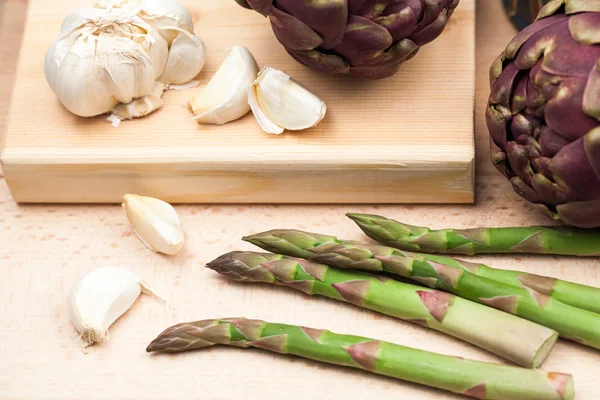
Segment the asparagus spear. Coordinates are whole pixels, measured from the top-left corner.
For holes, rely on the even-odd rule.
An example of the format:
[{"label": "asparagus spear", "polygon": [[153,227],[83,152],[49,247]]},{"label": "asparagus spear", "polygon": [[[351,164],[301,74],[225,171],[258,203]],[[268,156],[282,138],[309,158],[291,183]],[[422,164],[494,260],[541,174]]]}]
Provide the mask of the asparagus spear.
[{"label": "asparagus spear", "polygon": [[408,251],[431,253],[474,255],[484,253],[529,253],[586,256],[600,256],[600,230],[587,230],[564,227],[524,227],[459,229],[432,230],[428,228],[409,225],[377,215],[361,214],[347,214],[368,236],[377,241],[386,245]]},{"label": "asparagus spear", "polygon": [[466,267],[458,263],[447,264],[440,261],[434,262],[417,254],[401,251],[393,248],[348,241],[340,241],[336,237],[291,230],[276,230],[252,236],[244,239],[266,250],[292,256],[305,258],[340,268],[390,272],[454,294],[522,317],[531,321],[558,331],[563,337],[600,350],[600,315],[592,312],[568,305],[526,286],[513,286],[474,274]]},{"label": "asparagus spear", "polygon": [[495,269],[480,263],[472,263],[462,260],[454,259],[450,257],[437,255],[419,254],[426,260],[467,269],[473,274],[499,282],[518,287],[523,287],[532,289],[540,293],[551,297],[563,303],[582,309],[591,311],[600,314],[600,288],[575,283],[548,277],[517,271]]},{"label": "asparagus spear", "polygon": [[173,353],[209,347],[216,345],[227,345],[245,348],[258,348],[282,354],[294,355],[321,362],[360,369],[374,373],[425,385],[481,399],[512,400],[569,400],[574,398],[573,378],[569,374],[540,371],[476,361],[438,354],[377,340],[356,336],[336,334],[330,331],[240,318],[228,318],[178,324],[162,332],[147,348],[147,352],[168,352]]},{"label": "asparagus spear", "polygon": [[[364,214],[348,214],[369,237],[381,243],[406,251],[420,251],[436,253],[476,254],[480,253],[515,252],[549,253],[588,256],[600,254],[600,231],[572,229],[563,227],[553,228],[505,228],[431,231],[427,228],[415,227],[379,216]],[[484,277],[515,286],[527,286],[572,306],[600,313],[600,288],[593,287],[518,271],[511,271],[494,269],[482,264],[474,264],[444,256],[419,254],[428,260],[468,268],[471,272]]]},{"label": "asparagus spear", "polygon": [[342,301],[422,325],[458,338],[492,352],[526,367],[537,367],[546,359],[558,336],[555,331],[516,317],[446,293],[407,284],[361,272],[338,270],[319,263],[298,259],[287,258],[281,255],[246,252],[233,252],[222,256],[206,266],[234,280],[245,282],[264,282],[292,288],[310,295],[319,295]]}]

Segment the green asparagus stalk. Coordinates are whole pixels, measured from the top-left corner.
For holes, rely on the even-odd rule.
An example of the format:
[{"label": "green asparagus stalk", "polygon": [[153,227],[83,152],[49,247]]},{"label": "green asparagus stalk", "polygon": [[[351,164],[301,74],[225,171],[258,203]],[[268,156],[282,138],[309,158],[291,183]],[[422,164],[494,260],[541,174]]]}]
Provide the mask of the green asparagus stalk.
[{"label": "green asparagus stalk", "polygon": [[310,295],[319,295],[349,303],[424,326],[450,335],[485,349],[525,367],[538,367],[545,359],[551,350],[558,336],[555,331],[503,312],[498,311],[447,293],[407,284],[362,272],[338,270],[315,262],[285,257],[281,255],[246,252],[234,252],[222,256],[206,266],[231,279],[243,282],[264,282],[292,288]]},{"label": "green asparagus stalk", "polygon": [[495,269],[480,263],[473,263],[445,256],[424,254],[418,254],[426,260],[430,261],[467,269],[473,274],[499,282],[518,287],[523,287],[532,289],[540,293],[551,297],[563,303],[568,305],[600,314],[600,288],[575,283],[554,278],[548,277],[517,271]]},{"label": "green asparagus stalk", "polygon": [[585,256],[600,256],[600,229],[594,230],[577,229],[566,227],[524,227],[457,229],[432,230],[428,228],[409,225],[377,215],[361,214],[347,214],[369,237],[383,244],[403,250],[430,253],[474,255],[484,253],[528,253]]},{"label": "green asparagus stalk", "polygon": [[[514,248],[514,253],[525,247],[517,245],[528,238],[544,238],[535,242],[542,251],[532,251],[530,252],[548,253],[547,249],[552,249],[552,252],[564,254],[591,255],[600,253],[600,231],[582,230],[563,228],[504,228],[490,229],[431,231],[427,228],[413,227],[379,216],[363,214],[348,214],[369,237],[381,243],[401,250],[440,253],[456,253],[469,254],[497,252]],[[600,288],[588,286],[557,279],[522,272],[493,269],[483,264],[474,264],[444,256],[420,254],[424,258],[431,261],[467,268],[474,274],[515,286],[526,286],[572,306],[600,313]]]},{"label": "green asparagus stalk", "polygon": [[458,263],[449,264],[438,261],[429,260],[417,254],[401,251],[393,248],[348,241],[341,241],[334,237],[291,230],[276,230],[252,236],[244,239],[266,250],[290,256],[304,258],[341,268],[375,271],[383,271],[399,275],[476,302],[484,304],[521,317],[558,331],[563,337],[600,350],[600,314],[595,313],[565,304],[528,286],[513,286],[483,277],[471,272],[469,268]]},{"label": "green asparagus stalk", "polygon": [[573,378],[570,374],[547,372],[469,360],[429,352],[382,341],[356,336],[338,334],[325,330],[239,318],[228,318],[178,324],[162,332],[147,348],[147,352],[165,352],[174,353],[210,347],[216,345],[226,345],[244,348],[257,348],[282,354],[288,354],[326,363],[349,367],[425,385],[480,399],[513,400],[569,400],[574,398]]}]

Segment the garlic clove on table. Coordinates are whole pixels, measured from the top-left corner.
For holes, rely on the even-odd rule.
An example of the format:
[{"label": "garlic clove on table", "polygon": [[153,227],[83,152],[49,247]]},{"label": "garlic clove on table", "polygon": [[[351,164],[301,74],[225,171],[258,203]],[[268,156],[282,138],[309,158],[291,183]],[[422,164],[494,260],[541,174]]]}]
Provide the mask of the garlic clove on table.
[{"label": "garlic clove on table", "polygon": [[325,102],[283,72],[266,66],[260,73],[248,93],[248,102],[261,128],[267,133],[280,134],[287,130],[302,130],[314,127],[323,120],[326,115],[327,109]]},{"label": "garlic clove on table", "polygon": [[142,292],[160,298],[142,281],[132,271],[119,267],[107,267],[94,270],[84,275],[73,287],[69,296],[69,312],[71,322],[81,335],[86,347],[110,339],[108,330],[112,324],[128,310],[129,310]]},{"label": "garlic clove on table", "polygon": [[136,234],[143,243],[152,250],[156,252],[168,255],[174,255],[180,252],[184,245],[185,236],[181,226],[180,220],[174,208],[169,204],[159,199],[131,194],[126,194],[122,205],[133,228]]},{"label": "garlic clove on table", "polygon": [[250,110],[247,97],[247,92],[258,75],[258,65],[253,56],[247,48],[240,46],[234,46],[228,56],[207,85],[189,104],[191,110],[196,116],[198,123],[222,125],[238,119],[247,114]]}]

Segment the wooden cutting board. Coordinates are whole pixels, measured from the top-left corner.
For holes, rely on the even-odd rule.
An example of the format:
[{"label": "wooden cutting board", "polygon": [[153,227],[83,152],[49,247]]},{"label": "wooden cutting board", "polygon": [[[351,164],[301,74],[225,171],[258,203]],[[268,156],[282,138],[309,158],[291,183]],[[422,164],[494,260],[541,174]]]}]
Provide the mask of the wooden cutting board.
[{"label": "wooden cutting board", "polygon": [[317,73],[293,61],[275,39],[267,20],[258,14],[241,8],[232,0],[184,0],[184,5],[193,12],[197,32],[207,43],[209,62],[198,79],[205,85],[228,53],[224,49],[236,44],[247,46],[261,64],[281,69],[306,85],[326,101],[329,112],[323,123],[311,130],[278,136],[262,133],[251,114],[239,121],[222,127],[202,126],[193,121],[186,104],[201,88],[165,93],[165,107],[147,118],[122,123],[119,128],[113,128],[104,116],[88,119],[76,117],[65,110],[45,81],[42,64],[46,50],[58,35],[62,18],[73,7],[89,4],[91,0],[68,0],[63,1],[31,0],[9,116],[5,145],[1,155],[5,176],[15,200],[19,202],[120,202],[123,194],[132,192],[158,197],[176,203],[468,203],[474,200],[474,141],[473,137],[475,0],[462,0],[443,35],[435,42],[427,46],[394,77],[380,81],[366,81]]}]

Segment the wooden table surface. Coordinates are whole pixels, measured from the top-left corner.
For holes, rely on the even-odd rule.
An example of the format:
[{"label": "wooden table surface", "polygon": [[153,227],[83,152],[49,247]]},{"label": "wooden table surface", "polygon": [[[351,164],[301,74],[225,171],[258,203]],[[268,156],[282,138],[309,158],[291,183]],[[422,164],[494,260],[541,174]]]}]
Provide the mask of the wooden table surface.
[{"label": "wooden table surface", "polygon": [[[147,343],[172,322],[158,302],[144,297],[111,329],[111,342],[90,349],[90,354],[82,355],[76,333],[69,322],[66,301],[70,287],[85,271],[114,264],[129,267],[171,301],[177,321],[238,316],[305,325],[382,339],[433,351],[500,363],[499,358],[466,344],[424,328],[339,303],[265,286],[245,286],[224,281],[202,265],[228,250],[252,248],[238,240],[242,235],[272,228],[289,227],[335,234],[343,238],[359,239],[363,236],[343,214],[350,211],[379,213],[411,223],[441,227],[501,226],[548,223],[545,219],[512,192],[510,186],[488,162],[488,140],[483,116],[488,92],[487,68],[515,32],[503,15],[499,0],[479,0],[477,15],[477,205],[471,206],[181,206],[177,208],[185,224],[188,242],[182,254],[170,259],[150,253],[134,236],[119,206],[19,206],[13,202],[5,184],[0,177],[0,399],[195,399],[274,398],[284,394],[287,399],[418,399],[458,399],[462,397],[360,372],[260,352],[220,348],[177,356],[148,356],[144,350]],[[579,260],[561,257],[499,256],[477,258],[498,267],[523,270],[599,286],[598,259]],[[543,366],[544,370],[574,373],[578,400],[600,399],[597,371],[600,364],[599,352],[561,340]],[[26,0],[4,0],[0,32],[0,127],[3,131],[17,48],[26,5]]]}]

